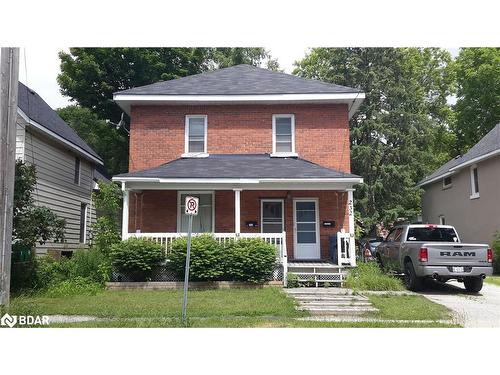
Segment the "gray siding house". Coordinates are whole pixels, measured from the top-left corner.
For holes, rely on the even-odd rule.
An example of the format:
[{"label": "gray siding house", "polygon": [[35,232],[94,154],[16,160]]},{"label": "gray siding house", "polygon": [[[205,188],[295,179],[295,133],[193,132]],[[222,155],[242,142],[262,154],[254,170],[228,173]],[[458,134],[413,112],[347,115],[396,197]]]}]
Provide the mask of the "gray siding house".
[{"label": "gray siding house", "polygon": [[96,167],[103,165],[102,159],[77,134],[72,128],[61,119],[58,115],[38,94],[19,82],[18,101],[18,114],[16,124],[16,158],[36,166],[37,180],[34,192],[35,203],[49,208],[60,217],[66,220],[65,236],[67,240],[63,243],[48,242],[43,245],[38,245],[36,250],[37,254],[50,254],[54,256],[67,255],[72,251],[88,247],[90,236],[90,229],[95,217],[95,210],[92,203],[92,192],[97,186],[97,176],[102,176],[95,172]]},{"label": "gray siding house", "polygon": [[491,244],[495,233],[500,230],[500,124],[498,124],[484,137],[465,154],[450,161],[419,183],[424,190],[422,201],[422,218],[424,223],[445,224],[454,225],[459,233],[462,241]]}]

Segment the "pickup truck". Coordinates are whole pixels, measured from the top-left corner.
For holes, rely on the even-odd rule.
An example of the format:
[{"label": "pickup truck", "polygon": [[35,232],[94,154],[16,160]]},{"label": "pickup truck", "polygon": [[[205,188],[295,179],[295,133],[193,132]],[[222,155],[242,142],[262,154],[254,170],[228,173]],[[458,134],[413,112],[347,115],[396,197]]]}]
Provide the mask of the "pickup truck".
[{"label": "pickup truck", "polygon": [[425,278],[431,278],[443,282],[453,279],[463,282],[467,291],[477,293],[482,289],[484,277],[492,275],[493,251],[487,244],[476,244],[462,243],[454,227],[447,225],[413,224],[411,225],[397,225],[389,233],[386,238],[377,248],[377,260],[382,269],[404,275],[405,286],[410,290],[416,291],[421,289]]}]

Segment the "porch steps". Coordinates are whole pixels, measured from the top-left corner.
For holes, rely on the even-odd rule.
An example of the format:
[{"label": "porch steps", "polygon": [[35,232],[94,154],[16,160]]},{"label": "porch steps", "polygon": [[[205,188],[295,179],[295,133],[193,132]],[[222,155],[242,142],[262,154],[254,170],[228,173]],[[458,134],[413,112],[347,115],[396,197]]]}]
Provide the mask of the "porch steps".
[{"label": "porch steps", "polygon": [[300,284],[309,286],[313,285],[317,287],[321,285],[332,284],[338,286],[342,286],[346,275],[346,269],[345,267],[328,262],[292,262],[294,261],[288,263],[288,273],[295,274],[297,277]]},{"label": "porch steps", "polygon": [[295,289],[287,289],[286,293],[294,298],[298,303],[297,310],[306,310],[313,316],[359,316],[368,313],[373,313],[378,311],[371,303],[367,297],[358,295],[348,294],[341,294],[342,289],[338,288],[297,288]]}]

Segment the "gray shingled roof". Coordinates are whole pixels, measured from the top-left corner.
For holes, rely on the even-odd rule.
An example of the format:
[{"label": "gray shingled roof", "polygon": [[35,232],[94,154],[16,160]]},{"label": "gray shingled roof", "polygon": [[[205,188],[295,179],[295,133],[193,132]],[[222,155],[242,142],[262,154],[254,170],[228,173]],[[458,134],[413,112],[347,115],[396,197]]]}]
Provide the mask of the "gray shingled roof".
[{"label": "gray shingled roof", "polygon": [[121,91],[114,94],[127,95],[246,95],[273,94],[350,93],[360,93],[361,90],[304,78],[292,75],[243,64],[230,67],[172,80],[165,81]]},{"label": "gray shingled roof", "polygon": [[359,176],[327,168],[300,158],[280,158],[272,157],[268,154],[211,154],[206,158],[180,158],[151,169],[118,175],[114,178],[127,177],[164,178],[291,178],[358,178]]},{"label": "gray shingled roof", "polygon": [[464,155],[455,158],[449,161],[434,172],[422,180],[418,185],[424,185],[430,181],[443,175],[450,171],[450,169],[457,167],[479,157],[483,156],[500,149],[500,123],[499,123]]},{"label": "gray shingled roof", "polygon": [[32,120],[76,146],[82,149],[96,158],[102,160],[100,156],[83,140],[78,135],[37,93],[26,86],[23,83],[19,82],[18,89],[18,107]]}]

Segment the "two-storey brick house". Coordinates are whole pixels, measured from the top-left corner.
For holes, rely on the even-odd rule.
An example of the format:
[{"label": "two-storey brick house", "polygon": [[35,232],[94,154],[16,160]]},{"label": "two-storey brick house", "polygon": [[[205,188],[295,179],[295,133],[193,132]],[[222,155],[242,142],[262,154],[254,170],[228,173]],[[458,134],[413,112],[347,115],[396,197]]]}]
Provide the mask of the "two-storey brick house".
[{"label": "two-storey brick house", "polygon": [[[187,218],[184,213],[184,200],[186,195],[198,195],[202,204],[193,226],[194,232],[213,232],[217,238],[260,236],[274,243],[292,260],[324,260],[330,258],[329,243],[331,236],[341,232],[353,246],[354,220],[352,207],[354,186],[363,180],[350,172],[349,120],[364,98],[364,94],[356,89],[303,78],[246,65],[245,64],[114,93],[114,99],[131,118],[129,173],[116,176],[112,180],[121,182],[124,191],[123,236],[137,235],[161,238],[165,243],[187,231]],[[354,265],[354,254],[350,254],[346,262]]]}]

